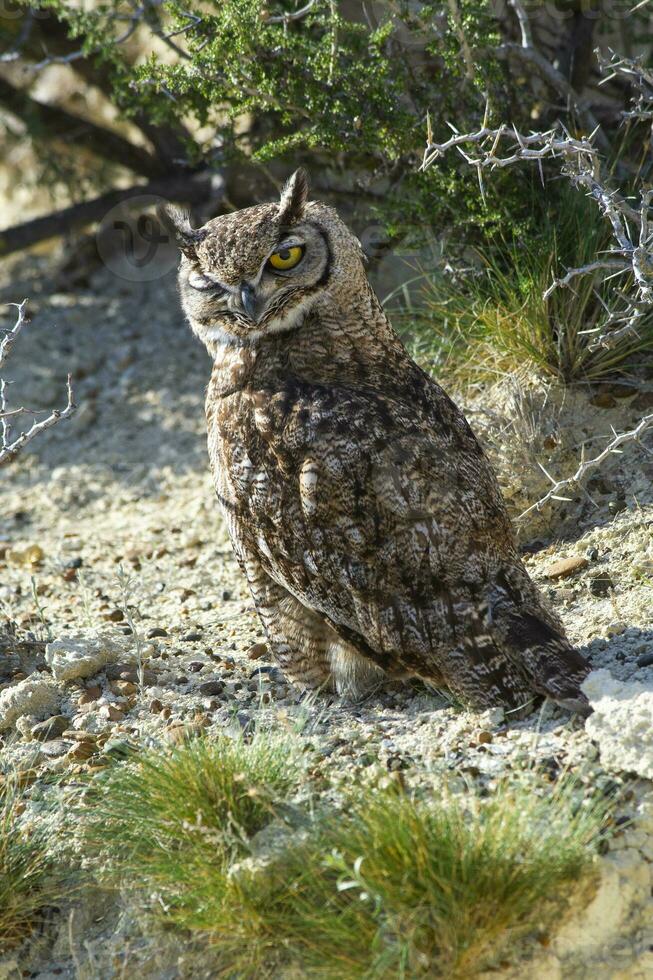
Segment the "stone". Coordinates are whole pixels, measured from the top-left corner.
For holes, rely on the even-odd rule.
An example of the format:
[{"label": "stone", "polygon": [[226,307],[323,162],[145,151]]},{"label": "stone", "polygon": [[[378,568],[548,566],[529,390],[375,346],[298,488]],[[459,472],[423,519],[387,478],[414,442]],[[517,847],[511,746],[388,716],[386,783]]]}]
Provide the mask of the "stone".
[{"label": "stone", "polygon": [[194,642],[201,641],[203,637],[201,633],[196,631],[193,631],[186,634],[182,637],[182,641],[189,642]]},{"label": "stone", "polygon": [[78,634],[56,640],[47,644],[45,651],[45,660],[52,672],[54,679],[58,682],[93,676],[109,664],[127,656],[135,656],[135,650],[130,652],[125,640],[100,635],[88,636]]},{"label": "stone", "polygon": [[572,556],[572,557],[560,560],[553,565],[549,567],[545,573],[547,578],[555,580],[555,579],[566,578],[587,567],[589,563],[588,559],[582,556]]},{"label": "stone", "polygon": [[653,779],[653,687],[636,682],[622,682],[613,678],[609,671],[605,668],[591,672],[581,687],[587,696],[594,710],[585,723],[588,734],[598,745],[601,761],[606,767],[617,771],[633,773],[647,779]]},{"label": "stone", "polygon": [[68,729],[69,721],[64,715],[54,715],[44,721],[40,722],[31,729],[31,734],[34,739],[41,741],[46,741],[52,739],[57,739]]},{"label": "stone", "polygon": [[49,758],[59,758],[67,754],[70,748],[70,742],[58,738],[44,743],[40,750],[42,754]]},{"label": "stone", "polygon": [[637,666],[640,668],[651,666],[653,666],[653,652],[640,656],[637,660]]},{"label": "stone", "polygon": [[40,675],[36,677],[29,677],[7,688],[0,693],[0,732],[10,728],[15,724],[17,719],[25,715],[32,715],[39,719],[44,719],[53,715],[59,707],[60,701],[60,694],[56,687],[49,678]]},{"label": "stone", "polygon": [[167,631],[160,627],[154,627],[149,630],[146,635],[147,639],[152,639],[161,637],[166,637],[169,635]]},{"label": "stone", "polygon": [[250,660],[257,660],[267,658],[269,655],[268,647],[266,643],[255,643],[247,650],[247,655]]},{"label": "stone", "polygon": [[105,704],[100,709],[100,716],[104,719],[112,721],[119,721],[125,719],[125,713],[115,705],[111,704]]},{"label": "stone", "polygon": [[613,581],[607,574],[601,574],[593,577],[590,581],[589,588],[592,595],[599,597],[605,596],[615,588]]},{"label": "stone", "polygon": [[199,686],[199,693],[205,696],[213,696],[221,694],[225,688],[224,682],[217,680],[210,680],[203,683]]}]

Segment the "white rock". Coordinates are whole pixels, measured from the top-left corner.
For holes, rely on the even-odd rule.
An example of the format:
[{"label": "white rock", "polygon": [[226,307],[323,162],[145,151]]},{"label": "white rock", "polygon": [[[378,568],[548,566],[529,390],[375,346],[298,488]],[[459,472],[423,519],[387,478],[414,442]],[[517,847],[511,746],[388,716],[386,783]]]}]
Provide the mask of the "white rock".
[{"label": "white rock", "polygon": [[653,779],[653,687],[635,682],[622,682],[615,679],[606,668],[592,672],[581,687],[589,699],[595,712],[586,720],[586,729],[591,738],[598,743],[602,763],[607,767],[621,771],[635,773],[645,778]]},{"label": "white rock", "polygon": [[22,715],[32,715],[39,720],[49,717],[58,710],[60,695],[56,687],[50,679],[39,675],[35,677],[29,677],[6,689],[0,693],[0,731],[10,728]]},{"label": "white rock", "polygon": [[65,637],[47,644],[45,652],[45,659],[56,681],[61,682],[76,678],[89,677],[101,670],[108,664],[120,661],[134,661],[136,657],[135,645],[131,651],[126,641],[100,635],[88,636],[78,634],[69,637]]}]

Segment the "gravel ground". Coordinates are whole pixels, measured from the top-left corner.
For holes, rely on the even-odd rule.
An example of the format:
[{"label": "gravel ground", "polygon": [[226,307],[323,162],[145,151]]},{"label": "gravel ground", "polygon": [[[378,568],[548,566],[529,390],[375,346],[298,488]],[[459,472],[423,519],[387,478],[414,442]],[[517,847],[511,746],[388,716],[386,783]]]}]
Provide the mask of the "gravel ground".
[{"label": "gravel ground", "polygon": [[[79,410],[74,420],[50,431],[1,476],[0,533],[0,603],[20,633],[0,654],[0,772],[19,767],[34,786],[53,771],[68,777],[104,766],[120,741],[174,741],[188,730],[246,730],[262,721],[288,728],[315,753],[315,779],[364,780],[373,769],[437,787],[442,778],[489,785],[505,772],[531,767],[552,775],[568,768],[584,780],[620,789],[619,815],[635,821],[615,836],[601,862],[601,886],[589,908],[578,912],[526,966],[506,967],[505,978],[653,978],[653,840],[652,725],[630,733],[630,759],[621,769],[620,734],[600,726],[601,684],[596,684],[597,724],[593,729],[549,706],[522,722],[505,719],[501,712],[464,713],[419,685],[384,687],[360,705],[300,699],[267,658],[261,629],[233,558],[212,490],[204,444],[203,395],[211,365],[182,322],[171,274],[154,282],[133,284],[96,271],[87,291],[57,292],[47,259],[8,265],[0,284],[4,302],[29,296],[33,321],[20,337],[6,376],[14,381],[15,402],[45,409],[64,404],[65,373],[72,370]],[[653,722],[653,461],[634,446],[595,475],[590,494],[532,516],[520,529],[529,568],[561,613],[571,636],[596,667],[640,695],[642,712]],[[571,474],[583,441],[597,447],[645,413],[650,393],[604,389],[567,396],[512,381],[468,404],[471,420],[494,459],[515,513],[534,501],[547,485],[535,462]],[[195,977],[212,975],[200,952],[149,932],[136,911],[97,894],[52,919],[44,933],[0,964],[0,977]],[[29,639],[57,641],[47,654]],[[85,654],[71,659],[71,643]],[[37,725],[54,716],[48,731]],[[562,575],[556,564],[570,558]]]}]

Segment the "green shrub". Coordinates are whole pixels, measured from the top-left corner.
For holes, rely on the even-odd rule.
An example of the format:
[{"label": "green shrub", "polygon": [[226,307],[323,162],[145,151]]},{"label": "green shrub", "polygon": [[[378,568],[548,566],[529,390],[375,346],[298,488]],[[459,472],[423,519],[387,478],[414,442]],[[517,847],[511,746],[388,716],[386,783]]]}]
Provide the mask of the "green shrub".
[{"label": "green shrub", "polygon": [[[537,208],[539,233],[521,237],[486,236],[468,272],[445,276],[440,269],[417,272],[411,293],[404,288],[388,298],[387,305],[419,360],[432,370],[462,383],[493,378],[527,369],[564,383],[602,380],[632,368],[634,355],[653,351],[653,318],[646,318],[636,333],[630,334],[612,348],[591,349],[592,329],[605,319],[609,285],[588,275],[543,297],[554,278],[563,277],[568,268],[582,267],[603,254],[610,244],[609,227],[596,208],[574,189],[566,186],[549,198],[549,209]],[[624,276],[619,282],[627,293],[628,282]]]}]

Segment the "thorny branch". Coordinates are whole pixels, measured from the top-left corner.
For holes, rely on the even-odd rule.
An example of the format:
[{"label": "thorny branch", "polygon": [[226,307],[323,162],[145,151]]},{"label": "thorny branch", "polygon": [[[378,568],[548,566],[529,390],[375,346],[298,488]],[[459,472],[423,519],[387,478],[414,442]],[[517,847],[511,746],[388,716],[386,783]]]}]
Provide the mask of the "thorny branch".
[{"label": "thorny branch", "polygon": [[484,195],[483,172],[506,167],[521,161],[536,161],[540,167],[545,158],[561,160],[563,172],[577,188],[584,190],[596,203],[602,214],[610,223],[615,244],[606,256],[579,268],[568,270],[565,276],[555,280],[544,295],[547,299],[556,288],[569,287],[574,279],[601,271],[609,271],[612,276],[626,274],[631,277],[632,286],[627,294],[615,289],[616,309],[607,311],[606,321],[586,332],[596,334],[589,344],[591,350],[614,346],[630,334],[635,334],[642,318],[651,312],[653,301],[653,231],[650,213],[653,200],[653,189],[642,188],[638,207],[634,207],[615,189],[609,187],[603,174],[600,157],[591,137],[574,139],[562,126],[548,131],[524,135],[506,125],[493,129],[484,124],[476,133],[459,134],[454,128],[454,135],[444,143],[434,143],[430,133],[421,169],[426,169],[452,148],[457,150],[466,162],[476,169],[482,194]]},{"label": "thorny branch", "polygon": [[[603,450],[599,455],[592,459],[582,461],[573,476],[557,481],[539,464],[541,469],[552,482],[552,486],[548,493],[521,514],[518,519],[521,520],[533,511],[540,511],[545,504],[552,499],[566,501],[570,501],[569,497],[560,496],[561,490],[580,486],[587,473],[598,466],[612,453],[620,452],[620,448],[623,444],[633,442],[641,444],[641,438],[645,432],[653,426],[653,413],[642,418],[634,429],[617,435]],[[649,455],[653,455],[650,450],[643,446],[642,447]]]},{"label": "thorny branch", "polygon": [[[49,428],[61,421],[70,418],[76,410],[70,373],[67,379],[67,404],[63,410],[54,409],[46,418],[37,421],[35,417],[39,413],[23,408],[8,410],[6,397],[7,383],[5,379],[0,377],[0,466],[13,458],[33,439]],[[7,361],[18,336],[28,321],[25,314],[27,299],[18,304],[8,304],[17,308],[17,317],[14,326],[8,330],[0,343],[0,370]],[[31,427],[12,439],[12,429],[11,420],[20,414],[31,414],[34,418]]]}]

